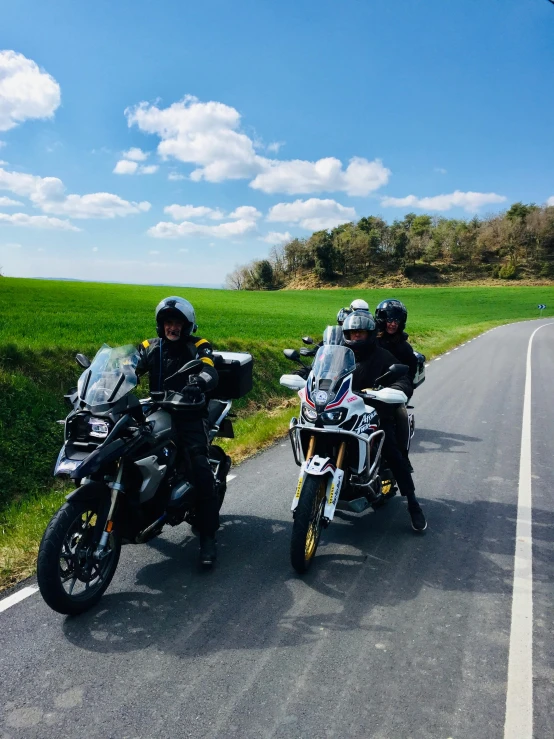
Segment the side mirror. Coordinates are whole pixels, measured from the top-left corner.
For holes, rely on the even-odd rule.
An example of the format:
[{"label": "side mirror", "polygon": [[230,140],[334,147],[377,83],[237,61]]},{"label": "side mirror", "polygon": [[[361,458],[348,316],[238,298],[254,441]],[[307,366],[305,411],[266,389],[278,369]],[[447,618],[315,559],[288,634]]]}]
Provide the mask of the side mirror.
[{"label": "side mirror", "polygon": [[409,368],[408,365],[400,364],[394,364],[389,367],[387,372],[380,377],[376,379],[375,384],[378,385],[385,386],[390,384],[398,380],[409,372]]},{"label": "side mirror", "polygon": [[302,337],[302,342],[305,344],[310,345],[314,344],[314,342],[313,338],[309,336],[304,336],[306,337]]},{"label": "side mirror", "polygon": [[76,362],[84,369],[88,369],[90,367],[91,363],[89,359],[83,354],[82,353],[78,353],[75,357]]},{"label": "side mirror", "polygon": [[300,361],[300,356],[297,350],[293,349],[284,349],[283,353],[285,357],[292,361]]},{"label": "side mirror", "polygon": [[287,374],[280,377],[280,384],[292,390],[300,390],[304,388],[306,384],[306,380],[297,375]]},{"label": "side mirror", "polygon": [[191,361],[182,366],[175,374],[180,374],[185,372],[189,372],[193,373],[195,371],[200,370],[203,366],[202,360],[191,360]]}]

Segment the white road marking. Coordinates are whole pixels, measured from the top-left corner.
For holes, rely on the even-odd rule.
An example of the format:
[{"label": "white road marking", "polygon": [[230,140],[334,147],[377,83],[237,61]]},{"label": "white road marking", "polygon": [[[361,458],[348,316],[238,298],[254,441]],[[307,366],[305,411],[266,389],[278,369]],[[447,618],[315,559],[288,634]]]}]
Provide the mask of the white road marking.
[{"label": "white road marking", "polygon": [[523,412],[516,534],[516,542],[514,562],[513,594],[508,669],[508,679],[504,739],[532,739],[533,735],[533,598],[532,559],[532,494],[531,471],[531,355],[533,338],[537,332],[546,325],[554,324],[545,324],[536,329],[530,337],[527,354]]},{"label": "white road marking", "polygon": [[440,361],[441,357],[436,357],[434,361]]},{"label": "white road marking", "polygon": [[447,355],[448,355],[452,352],[449,351],[444,354]]},{"label": "white road marking", "polygon": [[33,594],[38,591],[38,586],[27,586],[0,601],[0,613],[8,609],[12,606],[20,602]]},{"label": "white road marking", "polygon": [[227,483],[231,481],[237,477],[236,475],[228,475],[226,479],[226,481]]}]

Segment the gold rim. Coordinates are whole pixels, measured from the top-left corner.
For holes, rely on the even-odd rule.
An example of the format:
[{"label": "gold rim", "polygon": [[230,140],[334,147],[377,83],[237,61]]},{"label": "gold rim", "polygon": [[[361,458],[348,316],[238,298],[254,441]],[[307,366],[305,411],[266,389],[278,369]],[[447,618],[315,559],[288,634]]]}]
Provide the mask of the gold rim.
[{"label": "gold rim", "polygon": [[383,495],[388,495],[391,491],[392,485],[391,480],[383,480],[382,483],[381,491]]},{"label": "gold rim", "polygon": [[314,555],[317,547],[320,532],[320,524],[324,506],[326,487],[323,481],[321,481],[318,493],[314,501],[310,523],[306,536],[305,551],[305,559],[307,563]]}]

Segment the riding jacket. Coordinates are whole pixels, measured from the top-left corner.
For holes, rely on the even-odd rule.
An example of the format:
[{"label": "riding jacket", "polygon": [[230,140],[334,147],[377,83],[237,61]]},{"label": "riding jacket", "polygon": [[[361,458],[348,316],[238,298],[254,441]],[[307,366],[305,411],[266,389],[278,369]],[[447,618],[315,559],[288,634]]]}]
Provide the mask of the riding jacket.
[{"label": "riding jacket", "polygon": [[143,341],[139,348],[141,358],[137,367],[137,375],[148,373],[150,391],[172,390],[179,391],[187,384],[188,377],[186,373],[166,381],[184,365],[192,360],[199,359],[203,365],[201,370],[195,370],[191,374],[200,377],[203,382],[202,391],[209,392],[214,390],[218,383],[218,375],[214,366],[212,346],[207,340],[198,336],[188,336],[175,341],[170,341],[166,339],[155,338]]}]

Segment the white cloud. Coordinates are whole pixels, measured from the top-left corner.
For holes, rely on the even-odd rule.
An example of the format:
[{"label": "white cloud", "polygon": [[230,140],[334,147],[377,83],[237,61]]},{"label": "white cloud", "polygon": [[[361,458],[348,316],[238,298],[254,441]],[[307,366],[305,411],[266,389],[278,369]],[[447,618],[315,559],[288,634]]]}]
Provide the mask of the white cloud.
[{"label": "white cloud", "polygon": [[188,253],[189,251],[189,249],[187,248],[181,248],[177,251],[179,251],[179,253]]},{"label": "white cloud", "polygon": [[20,206],[24,204],[19,201],[18,201],[8,198],[9,197],[0,196],[0,207],[9,207]]},{"label": "white cloud", "polygon": [[200,219],[205,218],[209,218],[213,220],[220,220],[224,218],[224,213],[220,210],[205,206],[181,205],[173,204],[164,208],[164,212],[171,216],[175,220]]},{"label": "white cloud", "polygon": [[134,161],[124,159],[117,162],[113,172],[117,174],[124,174],[122,175],[132,174],[136,173],[138,169],[138,164]]},{"label": "white cloud", "polygon": [[179,224],[170,222],[160,222],[148,230],[149,235],[156,238],[174,238],[192,236],[206,236],[224,239],[233,236],[241,236],[255,229],[257,224],[252,220],[242,220],[230,221],[213,226],[195,223],[190,221],[185,221]]},{"label": "white cloud", "polygon": [[92,250],[94,252],[98,252],[98,247],[93,247]]},{"label": "white cloud", "polygon": [[250,220],[254,221],[260,218],[262,215],[255,207],[249,206],[239,206],[232,212],[229,215],[230,218],[239,219]]},{"label": "white cloud", "polygon": [[220,182],[227,179],[235,179],[248,177],[257,172],[260,167],[253,143],[248,136],[238,131],[240,123],[240,114],[234,108],[218,102],[201,103],[194,96],[186,96],[182,101],[174,103],[164,110],[144,102],[125,111],[129,126],[136,125],[144,132],[158,134],[161,139],[158,149],[158,154],[164,158],[172,157],[197,166],[190,176],[195,181],[205,179],[211,182]]},{"label": "white cloud", "polygon": [[548,198],[546,202],[547,206],[554,206],[554,196],[552,196]]},{"label": "white cloud", "polygon": [[60,102],[60,87],[53,77],[40,69],[36,63],[23,55],[12,50],[0,51],[0,131],[7,131],[28,119],[42,119],[52,117]]},{"label": "white cloud", "polygon": [[22,213],[17,213],[11,215],[0,213],[0,223],[6,223],[17,226],[24,226],[47,229],[53,229],[71,231],[82,231],[66,220],[44,216],[33,216]]},{"label": "white cloud", "polygon": [[160,252],[157,250],[152,250],[148,252],[150,255],[158,255]]},{"label": "white cloud", "polygon": [[439,167],[435,167],[434,170],[436,173],[443,174],[447,174],[447,170],[445,168]]},{"label": "white cloud", "polygon": [[445,211],[455,207],[462,207],[468,212],[474,212],[485,205],[501,203],[506,201],[506,197],[493,193],[463,192],[457,190],[450,194],[419,198],[413,195],[402,198],[384,197],[381,201],[382,207],[407,207],[428,210]]},{"label": "white cloud", "polygon": [[354,208],[344,206],[331,199],[322,199],[312,198],[304,201],[299,199],[291,203],[279,203],[270,209],[267,220],[271,222],[280,222],[298,224],[303,228],[314,231],[332,228],[343,223],[350,222],[356,218],[356,212]]},{"label": "white cloud", "polygon": [[179,181],[184,180],[187,178],[183,175],[175,172],[170,172],[168,176],[168,180],[171,181]]},{"label": "white cloud", "polygon": [[129,202],[114,194],[108,193],[95,193],[83,195],[65,194],[65,187],[60,179],[52,177],[42,177],[25,173],[9,172],[0,167],[0,190],[6,190],[21,196],[28,197],[34,205],[41,209],[45,213],[70,216],[76,218],[113,218],[119,216],[125,216],[142,212],[147,212],[151,206],[149,202]]},{"label": "white cloud", "polygon": [[267,193],[275,193],[304,194],[318,192],[344,191],[350,195],[366,195],[386,184],[391,173],[378,159],[372,162],[359,157],[352,158],[347,168],[343,169],[342,163],[337,158],[329,157],[315,162],[296,160],[271,163],[266,171],[256,176],[250,184],[252,188],[261,190]]},{"label": "white cloud", "polygon": [[272,245],[276,245],[289,242],[293,239],[291,235],[288,231],[283,233],[281,232],[270,232],[265,236],[260,239],[265,242]]},{"label": "white cloud", "polygon": [[[251,179],[250,186],[268,193],[302,193],[344,191],[350,195],[365,196],[387,183],[391,172],[377,159],[373,161],[354,156],[345,169],[339,159],[328,157],[314,162],[301,160],[284,161],[263,157],[257,153],[258,144],[240,130],[241,117],[238,111],[230,106],[215,101],[204,103],[192,96],[186,96],[183,100],[163,109],[145,102],[125,110],[128,126],[137,125],[142,132],[159,135],[158,154],[165,159],[172,157],[195,167],[189,176],[192,181],[220,182],[230,179]],[[277,153],[281,144],[275,141],[266,148]]]},{"label": "white cloud", "polygon": [[19,249],[21,248],[21,244],[13,242],[6,242],[2,244],[0,244],[0,247],[10,249]]},{"label": "white cloud", "polygon": [[1,140],[0,141],[0,148],[4,148],[2,147],[6,146],[6,142]]},{"label": "white cloud", "polygon": [[149,154],[143,151],[137,147],[132,147],[127,151],[122,153],[123,159],[130,160],[138,162],[144,161],[148,158]]},{"label": "white cloud", "polygon": [[284,146],[285,142],[280,142],[276,141],[271,143],[266,147],[268,152],[274,153],[278,153],[282,146]]},{"label": "white cloud", "polygon": [[159,169],[159,165],[139,165],[136,161],[132,161],[127,159],[122,159],[117,162],[113,172],[116,174],[128,175],[137,174],[153,174]]}]

